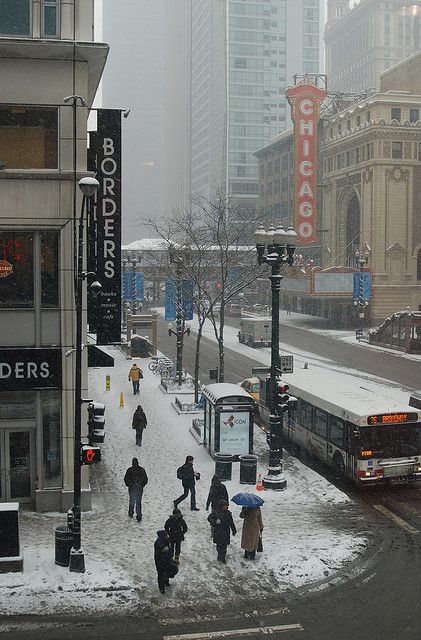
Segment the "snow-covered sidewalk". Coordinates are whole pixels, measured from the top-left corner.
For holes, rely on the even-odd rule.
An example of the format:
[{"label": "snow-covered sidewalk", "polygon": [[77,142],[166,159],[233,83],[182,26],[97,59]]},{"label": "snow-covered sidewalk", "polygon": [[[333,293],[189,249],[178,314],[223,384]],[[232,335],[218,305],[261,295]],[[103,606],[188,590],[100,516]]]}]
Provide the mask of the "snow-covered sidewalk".
[{"label": "snow-covered sidewalk", "polygon": [[[66,522],[63,514],[37,514],[26,511],[21,512],[21,544],[24,557],[24,574],[0,575],[0,608],[3,615],[18,613],[32,614],[73,613],[85,610],[109,614],[129,612],[157,615],[179,607],[194,611],[199,607],[220,608],[229,600],[231,606],[250,597],[271,597],[333,577],[346,566],[348,571],[364,554],[371,531],[366,517],[348,497],[319,475],[290,456],[284,462],[289,487],[282,493],[263,492],[264,550],[253,562],[245,562],[240,548],[241,534],[240,507],[229,505],[239,531],[229,548],[226,567],[217,562],[204,507],[215,465],[203,446],[198,445],[190,433],[191,416],[177,415],[170,404],[174,397],[165,395],[158,389],[159,379],[148,370],[147,360],[137,360],[144,371],[140,396],[133,396],[127,377],[132,361],[127,360],[118,348],[110,348],[116,367],[90,370],[90,397],[106,403],[106,440],[102,448],[102,462],[91,470],[93,511],[82,516],[82,543],[86,556],[86,574],[74,574],[54,564],[54,525]],[[200,511],[191,513],[188,500],[180,504],[189,528],[182,550],[180,570],[165,597],[158,592],[153,555],[153,545],[156,534],[172,511],[172,502],[181,492],[181,483],[176,477],[176,471],[188,453],[195,457],[195,469],[201,472],[201,479],[197,484],[197,500]],[[134,455],[150,476],[143,500],[143,522],[127,518],[128,494],[122,478]],[[132,415],[140,400],[149,420],[141,448],[135,446],[135,433],[131,426]],[[255,450],[259,455],[259,470],[264,473],[267,466],[267,447],[263,433],[255,427]],[[234,465],[233,481],[226,483],[230,497],[239,491],[255,489],[239,484],[239,465]],[[105,392],[105,374],[111,374],[111,391]],[[119,408],[120,391],[125,394],[125,407]]]}]

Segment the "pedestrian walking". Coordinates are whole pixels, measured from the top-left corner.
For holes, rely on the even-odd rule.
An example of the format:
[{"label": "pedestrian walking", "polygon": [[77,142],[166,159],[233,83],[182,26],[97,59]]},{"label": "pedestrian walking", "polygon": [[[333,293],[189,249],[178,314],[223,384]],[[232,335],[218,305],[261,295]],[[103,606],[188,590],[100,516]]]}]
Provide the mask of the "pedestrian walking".
[{"label": "pedestrian walking", "polygon": [[143,372],[138,366],[135,362],[131,368],[129,372],[128,379],[130,381],[132,381],[134,395],[139,394],[139,380],[143,378]]},{"label": "pedestrian walking", "polygon": [[170,586],[169,579],[176,576],[177,570],[177,565],[172,560],[172,555],[169,536],[165,530],[159,530],[157,533],[157,538],[154,544],[154,559],[157,572],[159,589],[162,594],[165,594],[165,587]]},{"label": "pedestrian walking", "polygon": [[243,507],[239,517],[243,519],[242,537],[241,542],[241,548],[245,550],[244,558],[253,560],[255,559],[256,551],[259,546],[259,541],[261,541],[261,534],[263,530],[263,524],[260,507],[253,508]]},{"label": "pedestrian walking", "polygon": [[236,534],[236,528],[231,513],[228,509],[228,502],[224,500],[221,500],[218,510],[210,513],[208,517],[208,520],[213,528],[213,541],[217,549],[217,560],[225,564],[226,564],[226,557],[227,547],[230,543],[230,532],[234,537]]},{"label": "pedestrian walking", "polygon": [[140,447],[142,443],[143,431],[147,425],[147,419],[143,409],[141,405],[139,404],[136,409],[133,416],[132,423],[132,428],[136,430],[136,445]]},{"label": "pedestrian walking", "polygon": [[184,534],[189,530],[181,512],[178,508],[174,508],[172,515],[167,520],[164,526],[170,540],[171,550],[171,554],[175,562],[179,565],[179,558],[181,551],[181,542],[184,541]]},{"label": "pedestrian walking", "polygon": [[228,504],[229,500],[227,488],[215,474],[212,478],[209,493],[206,504],[206,510],[208,510],[211,505],[211,511],[216,511],[219,507],[221,500],[225,500]]},{"label": "pedestrian walking", "polygon": [[147,474],[144,468],[140,466],[137,458],[132,458],[132,466],[127,469],[124,477],[124,481],[129,491],[129,503],[128,514],[131,519],[136,508],[136,516],[139,523],[142,519],[142,503],[143,491],[148,482]]},{"label": "pedestrian walking", "polygon": [[199,511],[196,505],[196,499],[195,482],[200,479],[200,473],[194,471],[193,464],[194,459],[193,456],[187,456],[184,464],[177,469],[177,478],[182,481],[183,490],[183,494],[174,501],[174,508],[177,508],[179,503],[183,501],[188,495],[190,490],[191,510],[195,511]]},{"label": "pedestrian walking", "polygon": [[[206,503],[206,510],[208,510],[211,505],[211,512],[218,511],[221,500],[225,500],[228,504],[229,501],[228,492],[225,485],[221,481],[215,474],[212,479],[208,497]],[[211,524],[211,537],[213,537],[213,527]]]}]

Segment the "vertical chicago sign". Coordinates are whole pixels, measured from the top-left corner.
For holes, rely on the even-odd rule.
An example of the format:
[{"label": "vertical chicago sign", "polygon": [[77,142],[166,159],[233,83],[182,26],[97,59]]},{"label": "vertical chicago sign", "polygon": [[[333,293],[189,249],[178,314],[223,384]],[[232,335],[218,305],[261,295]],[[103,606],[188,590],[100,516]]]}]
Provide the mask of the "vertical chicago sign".
[{"label": "vertical chicago sign", "polygon": [[97,178],[100,185],[97,193],[96,212],[96,275],[102,286],[98,299],[97,320],[96,324],[97,334],[97,344],[104,345],[121,341],[121,110],[99,109],[97,113],[97,132],[95,136]]},{"label": "vertical chicago sign", "polygon": [[298,237],[296,241],[300,244],[309,244],[315,242],[317,238],[316,228],[317,214],[317,130],[320,112],[320,106],[326,95],[326,91],[318,87],[306,77],[303,81],[287,89],[286,95],[291,106],[292,118],[294,123],[295,157],[295,230]]}]

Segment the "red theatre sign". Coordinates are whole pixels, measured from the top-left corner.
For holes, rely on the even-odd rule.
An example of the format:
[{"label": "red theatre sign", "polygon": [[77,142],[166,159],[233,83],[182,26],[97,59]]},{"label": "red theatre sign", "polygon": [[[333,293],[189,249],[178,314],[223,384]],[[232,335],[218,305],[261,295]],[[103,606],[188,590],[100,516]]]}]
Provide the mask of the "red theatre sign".
[{"label": "red theatre sign", "polygon": [[315,242],[317,238],[316,228],[317,212],[317,128],[320,111],[320,106],[326,95],[326,91],[318,87],[307,79],[300,83],[287,89],[286,95],[291,106],[292,116],[294,124],[295,150],[295,230],[298,237],[296,241],[300,244],[309,244]]}]

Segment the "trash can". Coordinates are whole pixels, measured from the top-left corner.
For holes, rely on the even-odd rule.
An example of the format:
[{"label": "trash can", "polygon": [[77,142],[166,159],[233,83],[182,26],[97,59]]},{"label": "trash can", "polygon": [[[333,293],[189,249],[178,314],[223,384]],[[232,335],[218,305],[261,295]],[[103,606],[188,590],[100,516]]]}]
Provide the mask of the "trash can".
[{"label": "trash can", "polygon": [[232,463],[234,459],[234,454],[215,453],[214,460],[215,458],[215,475],[222,481],[227,480],[231,480],[232,476]]},{"label": "trash can", "polygon": [[257,477],[257,462],[258,458],[256,455],[248,454],[244,454],[239,456],[240,466],[240,484],[251,484],[255,485]]},{"label": "trash can", "polygon": [[147,337],[138,336],[133,334],[131,341],[131,357],[150,357],[152,354],[152,345]]},{"label": "trash can", "polygon": [[73,543],[73,537],[71,529],[66,525],[58,525],[54,527],[55,537],[55,564],[65,567],[69,566],[70,557],[70,553]]}]

